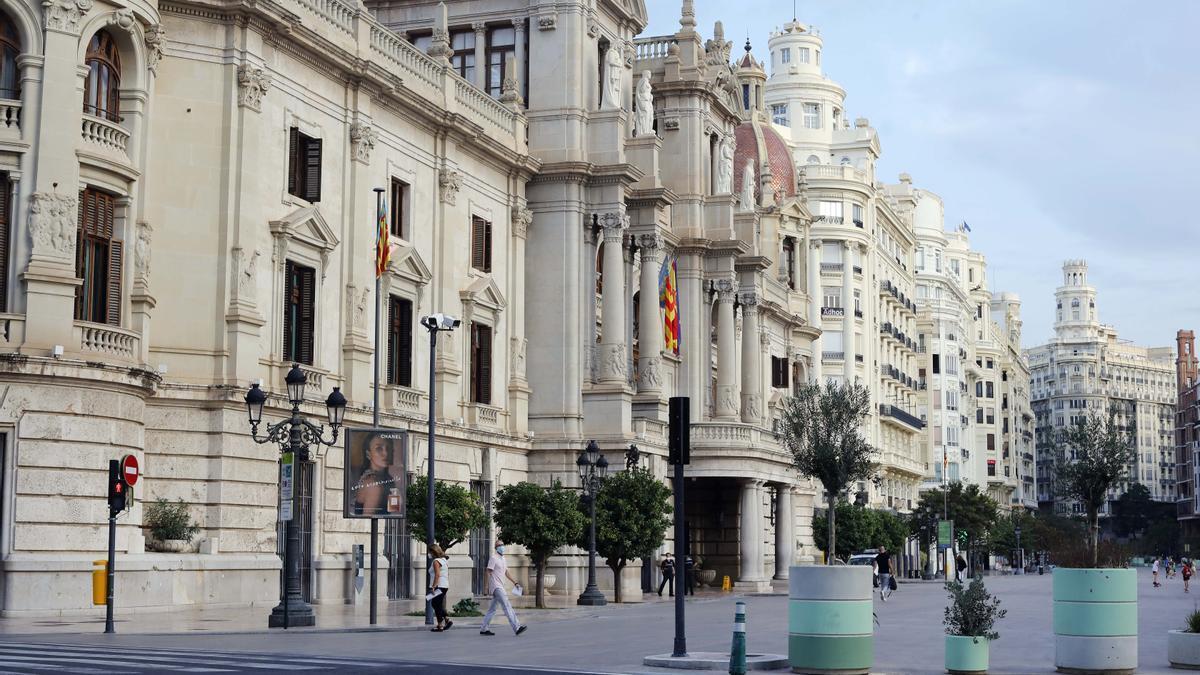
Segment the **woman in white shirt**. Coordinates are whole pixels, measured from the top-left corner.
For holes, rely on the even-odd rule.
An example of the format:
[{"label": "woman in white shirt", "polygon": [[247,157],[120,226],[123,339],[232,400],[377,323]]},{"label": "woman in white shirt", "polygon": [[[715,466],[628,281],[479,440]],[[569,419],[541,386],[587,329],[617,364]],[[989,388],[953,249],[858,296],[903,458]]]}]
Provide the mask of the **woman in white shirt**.
[{"label": "woman in white shirt", "polygon": [[430,548],[433,558],[429,572],[429,580],[430,592],[433,596],[431,602],[436,618],[437,625],[431,632],[441,632],[451,627],[454,623],[447,617],[446,606],[446,597],[448,593],[449,583],[448,558],[441,546],[435,543]]}]

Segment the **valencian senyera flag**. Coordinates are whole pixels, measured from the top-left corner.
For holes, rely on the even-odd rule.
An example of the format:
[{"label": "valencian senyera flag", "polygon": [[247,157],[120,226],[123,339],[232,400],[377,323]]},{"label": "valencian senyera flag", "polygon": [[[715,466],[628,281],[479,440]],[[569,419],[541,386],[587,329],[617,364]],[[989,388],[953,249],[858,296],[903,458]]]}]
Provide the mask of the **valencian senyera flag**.
[{"label": "valencian senyera flag", "polygon": [[664,340],[664,348],[677,355],[679,354],[680,320],[678,309],[678,296],[677,287],[676,261],[673,257],[664,261],[659,275],[660,307],[663,318]]},{"label": "valencian senyera flag", "polygon": [[389,235],[387,219],[387,211],[386,198],[379,200],[379,208],[377,216],[377,235],[375,263],[376,274],[377,278],[382,276],[388,267],[390,256],[390,250]]}]

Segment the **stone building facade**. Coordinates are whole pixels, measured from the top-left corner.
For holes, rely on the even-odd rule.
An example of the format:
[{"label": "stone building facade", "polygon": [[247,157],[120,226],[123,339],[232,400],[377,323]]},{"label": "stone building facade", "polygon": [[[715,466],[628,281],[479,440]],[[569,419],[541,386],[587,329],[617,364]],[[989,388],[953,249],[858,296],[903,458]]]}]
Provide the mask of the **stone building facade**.
[{"label": "stone building facade", "polygon": [[1197,501],[1195,487],[1198,483],[1196,472],[1200,462],[1197,458],[1197,453],[1200,449],[1200,360],[1195,353],[1195,335],[1193,330],[1178,330],[1176,341],[1176,380],[1177,394],[1175,428],[1176,498],[1177,514],[1184,538],[1191,538],[1200,532],[1200,505]]},{"label": "stone building facade", "polygon": [[[1175,420],[1177,396],[1175,352],[1171,347],[1147,348],[1119,339],[1116,328],[1100,323],[1097,305],[1097,289],[1088,283],[1086,260],[1067,260],[1063,266],[1063,283],[1056,291],[1055,337],[1048,343],[1025,351],[1032,380],[1032,403],[1036,419],[1038,501],[1043,505],[1079,513],[1079,504],[1063,502],[1054,495],[1053,480],[1055,438],[1062,429],[1089,416],[1115,414],[1122,429],[1132,432],[1135,442],[1135,459],[1129,466],[1130,479],[1145,486],[1155,500],[1176,502]],[[1116,489],[1110,493],[1110,501],[1120,495]]]}]

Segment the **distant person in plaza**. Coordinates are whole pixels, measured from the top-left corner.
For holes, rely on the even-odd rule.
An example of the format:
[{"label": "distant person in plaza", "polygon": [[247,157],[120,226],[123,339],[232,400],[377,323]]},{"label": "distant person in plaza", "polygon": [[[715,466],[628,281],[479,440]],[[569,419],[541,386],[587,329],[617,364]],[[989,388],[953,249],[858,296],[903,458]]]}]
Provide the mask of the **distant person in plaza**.
[{"label": "distant person in plaza", "polygon": [[659,564],[662,575],[662,580],[658,588],[658,594],[661,598],[664,586],[668,586],[668,595],[672,597],[674,592],[675,564],[672,554],[668,551],[663,557]]},{"label": "distant person in plaza", "polygon": [[960,553],[956,555],[955,564],[955,575],[956,581],[961,583],[963,579],[963,575],[967,568],[967,563],[963,555]]},{"label": "distant person in plaza", "polygon": [[369,434],[362,446],[361,474],[352,488],[355,495],[354,510],[356,514],[363,515],[385,514],[389,509],[389,495],[403,483],[398,482],[400,469],[399,465],[393,463],[393,454],[392,443],[380,434]]},{"label": "distant person in plaza", "polygon": [[1166,571],[1165,578],[1167,579],[1174,578],[1175,574],[1175,563],[1172,557],[1168,556],[1166,563]]},{"label": "distant person in plaza", "polygon": [[1190,579],[1194,573],[1193,564],[1190,559],[1185,559],[1182,564],[1182,568],[1181,573],[1182,573],[1184,589],[1185,593],[1189,592],[1189,585]]},{"label": "distant person in plaza", "polygon": [[436,617],[436,626],[431,632],[441,632],[451,627],[453,623],[447,616],[446,603],[449,586],[449,578],[448,571],[449,563],[448,558],[441,546],[435,543],[429,548],[433,558],[429,572],[429,593],[433,596],[431,600],[432,608]]},{"label": "distant person in plaza", "polygon": [[1156,557],[1153,561],[1151,570],[1152,572],[1152,583],[1153,587],[1159,587],[1160,583],[1158,579],[1160,568],[1160,559]]},{"label": "distant person in plaza", "polygon": [[891,584],[892,571],[891,570],[891,554],[887,551],[886,546],[880,545],[879,552],[875,557],[874,564],[879,578],[880,598],[885,603],[892,593]]},{"label": "distant person in plaza", "polygon": [[694,585],[695,581],[694,562],[692,556],[688,555],[685,559],[684,579],[684,583],[683,583],[685,595],[688,594],[694,595]]},{"label": "distant person in plaza", "polygon": [[492,597],[491,603],[483,619],[480,631],[480,635],[493,636],[494,632],[489,629],[490,623],[498,607],[502,609],[516,635],[522,634],[527,627],[520,624],[507,596],[506,585],[506,580],[516,585],[516,580],[509,574],[507,563],[503,555],[505,550],[504,542],[498,540],[495,545],[493,554],[489,559],[487,566],[488,576],[488,583]]}]

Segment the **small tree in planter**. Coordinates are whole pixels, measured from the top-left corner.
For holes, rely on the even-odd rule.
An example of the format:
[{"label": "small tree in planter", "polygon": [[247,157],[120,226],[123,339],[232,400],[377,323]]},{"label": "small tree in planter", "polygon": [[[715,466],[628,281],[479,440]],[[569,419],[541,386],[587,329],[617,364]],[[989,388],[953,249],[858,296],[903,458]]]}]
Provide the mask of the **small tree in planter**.
[{"label": "small tree in planter", "polygon": [[585,517],[577,507],[577,499],[573,491],[565,489],[556,480],[548,489],[531,482],[522,482],[506,486],[496,495],[494,519],[498,527],[501,540],[526,547],[535,568],[536,607],[544,609],[544,575],[548,559],[560,548],[577,541],[585,526]]},{"label": "small tree in planter", "polygon": [[1120,428],[1114,413],[1107,417],[1091,414],[1084,420],[1063,430],[1056,445],[1055,485],[1057,493],[1061,498],[1080,502],[1086,513],[1089,530],[1088,543],[1093,567],[1098,566],[1099,512],[1106,502],[1109,490],[1123,484],[1127,477],[1127,465],[1134,460],[1133,434]]},{"label": "small tree in planter", "polygon": [[1168,631],[1168,659],[1172,667],[1195,670],[1200,669],[1200,609],[1197,609],[1187,615],[1184,629]]},{"label": "small tree in planter", "polygon": [[168,552],[183,552],[200,528],[191,521],[187,506],[181,499],[173,503],[162,497],[146,506],[143,518],[144,523],[143,527],[150,532],[152,544],[157,550]]},{"label": "small tree in planter", "polygon": [[957,582],[949,582],[945,586],[952,602],[944,610],[944,625],[946,632],[945,666],[948,671],[955,674],[972,673],[985,673],[988,667],[989,641],[997,639],[999,635],[994,629],[995,622],[1006,615],[1006,610],[1000,608],[1000,601],[988,592],[981,579],[977,577],[966,587]]},{"label": "small tree in planter", "polygon": [[[596,514],[597,520],[596,551],[613,571],[615,602],[622,602],[621,573],[631,558],[648,558],[663,543],[665,532],[670,523],[668,516],[673,510],[670,489],[644,467],[633,467],[625,471],[610,475],[604,480],[596,497]],[[581,537],[580,548],[587,548],[586,537]]]},{"label": "small tree in planter", "polygon": [[824,488],[827,501],[827,563],[836,551],[836,518],[838,497],[854,483],[871,478],[876,470],[873,460],[876,451],[861,434],[861,429],[871,411],[870,393],[866,386],[854,383],[809,383],[800,385],[793,395],[783,399],[780,420],[776,430],[777,437],[793,457],[794,466],[800,474],[818,480]]}]

